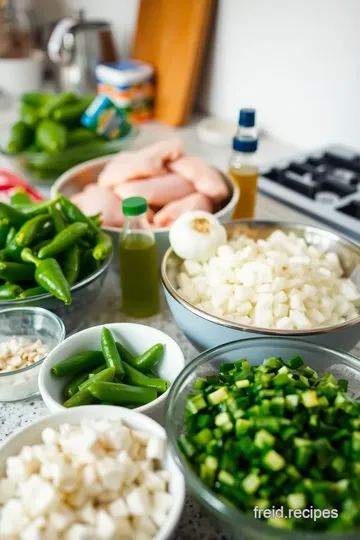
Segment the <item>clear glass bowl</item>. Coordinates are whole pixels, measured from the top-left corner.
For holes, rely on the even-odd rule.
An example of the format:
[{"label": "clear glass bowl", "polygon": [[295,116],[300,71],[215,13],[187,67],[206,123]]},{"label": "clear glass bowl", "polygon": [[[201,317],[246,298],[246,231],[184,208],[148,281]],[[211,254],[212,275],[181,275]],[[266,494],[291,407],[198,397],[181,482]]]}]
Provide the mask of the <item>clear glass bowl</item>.
[{"label": "clear glass bowl", "polygon": [[205,377],[218,372],[220,364],[228,362],[234,362],[243,357],[247,358],[252,366],[261,363],[266,356],[279,356],[286,360],[298,353],[304,358],[305,362],[320,373],[327,372],[332,372],[336,378],[344,378],[349,380],[349,392],[357,398],[360,394],[360,360],[353,355],[340,351],[334,350],[302,340],[287,338],[254,338],[236,341],[213,348],[201,354],[188,364],[178,377],[171,387],[166,406],[165,424],[171,453],[184,475],[187,486],[199,501],[224,530],[231,533],[234,539],[253,540],[360,540],[360,529],[349,532],[341,533],[307,532],[309,531],[279,529],[271,526],[222,502],[211,490],[206,487],[188,465],[178,447],[177,441],[180,435],[184,430],[184,409],[187,396],[193,389],[194,383],[197,377]]},{"label": "clear glass bowl", "polygon": [[92,159],[113,154],[126,149],[132,144],[133,140],[137,137],[139,130],[136,126],[132,126],[131,129],[124,137],[99,143],[95,141],[93,144],[79,145],[66,149],[62,151],[49,154],[45,152],[31,152],[23,151],[16,154],[8,154],[5,149],[8,135],[0,137],[0,152],[12,160],[17,169],[20,171],[24,170],[27,177],[31,176],[32,183],[39,184],[50,184],[64,172],[69,169],[79,164]]},{"label": "clear glass bowl", "polygon": [[[32,340],[39,339],[47,346],[49,352],[65,339],[65,328],[63,323],[59,317],[53,313],[45,309],[37,307],[25,307],[23,308],[13,308],[0,311],[0,342],[5,341],[14,336],[19,337],[25,337]],[[39,394],[37,380],[41,365],[45,356],[35,363],[22,369],[3,373],[0,372],[0,401],[16,401],[28,398]]]},{"label": "clear glass bowl", "polygon": [[99,296],[112,260],[112,256],[101,264],[100,268],[88,276],[71,287],[72,301],[71,305],[66,305],[61,301],[52,296],[49,292],[37,296],[24,299],[6,300],[0,300],[0,310],[15,307],[42,307],[54,313],[61,319],[65,326],[66,332],[68,335],[75,332],[84,325],[91,314],[91,307],[96,306],[96,302]]}]

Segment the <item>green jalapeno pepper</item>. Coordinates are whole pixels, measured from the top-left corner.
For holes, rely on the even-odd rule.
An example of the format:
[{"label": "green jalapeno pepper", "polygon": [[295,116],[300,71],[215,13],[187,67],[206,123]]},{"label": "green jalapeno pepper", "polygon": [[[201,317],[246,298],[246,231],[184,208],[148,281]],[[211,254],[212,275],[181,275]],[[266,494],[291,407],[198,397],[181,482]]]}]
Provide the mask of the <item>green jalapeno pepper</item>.
[{"label": "green jalapeno pepper", "polygon": [[104,232],[100,231],[96,237],[96,244],[92,251],[94,259],[101,261],[106,259],[112,254],[113,248],[111,237]]},{"label": "green jalapeno pepper", "polygon": [[16,209],[27,217],[27,218],[34,217],[41,214],[48,214],[51,207],[55,205],[58,201],[58,199],[54,199],[49,201],[43,201],[36,203],[16,205]]},{"label": "green jalapeno pepper", "polygon": [[58,107],[53,111],[52,116],[57,122],[72,123],[78,121],[79,123],[81,117],[93,100],[93,98],[84,98],[80,100],[80,101]]},{"label": "green jalapeno pepper", "polygon": [[18,246],[17,242],[16,241],[16,237],[17,233],[15,228],[13,226],[9,231],[6,240],[5,248],[4,248],[7,255],[16,262],[23,262],[21,256],[22,247]]},{"label": "green jalapeno pepper", "polygon": [[66,250],[63,257],[62,262],[62,269],[65,276],[70,286],[74,284],[77,280],[79,276],[80,270],[80,250],[77,244],[74,244]]},{"label": "green jalapeno pepper", "polygon": [[52,257],[61,253],[67,249],[79,239],[86,234],[88,230],[88,226],[84,223],[78,222],[70,225],[62,231],[56,235],[52,241],[48,244],[42,248],[40,250],[38,255],[40,259],[45,259],[49,257]]},{"label": "green jalapeno pepper", "polygon": [[10,282],[8,282],[1,286],[0,287],[0,300],[9,300],[17,298],[20,293],[22,292],[22,288],[19,286]]},{"label": "green jalapeno pepper", "polygon": [[31,143],[33,139],[33,131],[24,121],[19,121],[12,126],[10,135],[10,139],[7,146],[8,153],[18,153],[27,148]]},{"label": "green jalapeno pepper", "polygon": [[29,204],[33,204],[30,195],[22,191],[19,191],[10,196],[10,202],[11,206],[25,205]]},{"label": "green jalapeno pepper", "polygon": [[19,281],[31,281],[34,277],[34,268],[27,264],[23,264],[15,262],[0,262],[0,278],[1,278],[7,281],[11,281],[15,283]]},{"label": "green jalapeno pepper", "polygon": [[63,212],[66,218],[72,223],[79,222],[86,223],[89,227],[89,232],[96,234],[98,234],[100,230],[94,222],[88,217],[74,204],[63,196],[60,199],[60,205]]},{"label": "green jalapeno pepper", "polygon": [[69,146],[78,145],[84,144],[97,138],[97,134],[93,131],[84,127],[77,127],[79,128],[72,129],[68,134],[68,142]]},{"label": "green jalapeno pepper", "polygon": [[139,406],[151,402],[157,398],[157,393],[155,389],[128,385],[120,383],[108,382],[93,382],[84,392],[88,391],[96,398],[101,401],[110,401],[119,405],[135,405]]},{"label": "green jalapeno pepper", "polygon": [[109,329],[105,327],[103,327],[101,335],[101,345],[106,364],[109,368],[114,367],[116,371],[115,372],[117,379],[122,379],[125,373],[123,367],[121,358],[119,353],[114,339]]},{"label": "green jalapeno pepper", "polygon": [[56,94],[52,95],[43,108],[43,115],[49,117],[57,109],[62,106],[73,102],[77,100],[76,95],[72,92],[64,92],[66,93]]},{"label": "green jalapeno pepper", "polygon": [[37,237],[40,231],[44,228],[45,224],[50,222],[50,218],[48,215],[40,214],[30,219],[26,222],[22,226],[16,235],[15,239],[18,246],[22,247],[26,247],[31,245]]},{"label": "green jalapeno pepper", "polygon": [[64,230],[66,226],[63,218],[60,211],[57,209],[55,205],[54,205],[50,207],[49,212],[53,222],[55,233],[58,234]]},{"label": "green jalapeno pepper", "polygon": [[162,356],[164,352],[164,348],[163,344],[159,343],[151,347],[146,351],[142,354],[137,357],[133,360],[133,366],[140,371],[145,371],[153,368],[158,362]]},{"label": "green jalapeno pepper", "polygon": [[67,132],[66,127],[62,125],[55,122],[49,119],[43,119],[38,125],[36,131],[36,144],[46,151],[51,153],[58,152],[64,150],[67,144]]},{"label": "green jalapeno pepper", "polygon": [[104,357],[101,351],[92,350],[76,354],[61,361],[53,365],[51,369],[51,373],[57,377],[62,377],[68,375],[76,375],[84,371],[88,371],[104,363]]},{"label": "green jalapeno pepper", "polygon": [[80,269],[79,280],[80,280],[88,276],[94,272],[99,268],[100,262],[95,260],[92,255],[92,249],[89,249],[82,253],[80,259]]},{"label": "green jalapeno pepper", "polygon": [[21,99],[22,103],[24,103],[38,107],[43,107],[44,105],[50,101],[51,97],[49,94],[37,92],[26,92],[21,95]]},{"label": "green jalapeno pepper", "polygon": [[36,267],[35,274],[35,279],[38,284],[53,295],[55,297],[62,301],[67,305],[71,304],[72,299],[69,285],[63,273],[59,264],[56,260],[51,258],[43,260],[38,259],[29,248],[24,248],[22,251],[22,259],[26,262],[34,263]]},{"label": "green jalapeno pepper", "polygon": [[43,287],[39,286],[35,287],[32,287],[23,291],[20,294],[19,292],[18,298],[23,299],[36,296],[43,294],[47,292]]},{"label": "green jalapeno pepper", "polygon": [[20,109],[20,119],[27,125],[31,128],[34,128],[38,122],[40,118],[40,109],[37,107],[27,103],[22,103]]},{"label": "green jalapeno pepper", "polygon": [[19,228],[27,221],[28,217],[20,211],[4,203],[0,202],[0,216],[2,216],[8,219],[9,223],[15,227],[17,229]]},{"label": "green jalapeno pepper", "polygon": [[139,371],[123,361],[122,363],[125,372],[125,376],[123,380],[126,383],[135,386],[146,387],[153,388],[162,393],[166,391],[170,386],[170,382],[159,378],[149,377]]},{"label": "green jalapeno pepper", "polygon": [[6,218],[0,218],[0,248],[2,248],[5,246],[7,237],[10,229],[11,227],[9,220]]}]

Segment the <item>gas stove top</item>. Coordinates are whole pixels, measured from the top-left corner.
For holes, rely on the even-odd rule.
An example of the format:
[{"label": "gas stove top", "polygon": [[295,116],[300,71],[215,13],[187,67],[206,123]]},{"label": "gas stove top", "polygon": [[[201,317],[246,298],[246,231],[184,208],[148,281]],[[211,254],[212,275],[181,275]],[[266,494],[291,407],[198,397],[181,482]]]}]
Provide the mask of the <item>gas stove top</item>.
[{"label": "gas stove top", "polygon": [[334,228],[360,242],[360,152],[341,146],[332,146],[312,153],[297,155],[285,162],[281,162],[262,168],[259,183],[259,190],[271,197],[313,216],[320,221],[330,225]]}]

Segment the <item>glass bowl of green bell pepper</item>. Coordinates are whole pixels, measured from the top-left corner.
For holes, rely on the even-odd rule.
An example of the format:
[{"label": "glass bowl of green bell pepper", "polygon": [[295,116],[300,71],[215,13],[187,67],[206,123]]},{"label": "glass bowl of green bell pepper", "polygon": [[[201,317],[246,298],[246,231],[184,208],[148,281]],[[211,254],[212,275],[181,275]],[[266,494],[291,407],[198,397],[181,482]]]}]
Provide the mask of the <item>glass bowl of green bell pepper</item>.
[{"label": "glass bowl of green bell pepper", "polygon": [[[299,339],[274,337],[247,339],[224,344],[204,352],[187,365],[171,386],[166,408],[165,424],[171,452],[184,475],[187,486],[225,532],[231,532],[231,538],[246,540],[326,540],[356,540],[360,534],[360,474],[359,470],[360,448],[360,378],[359,359],[352,355]],[[324,515],[316,520],[308,514],[302,516],[289,514],[289,509],[307,509],[336,510],[339,515]],[[260,511],[282,508],[283,515],[262,515]]]}]

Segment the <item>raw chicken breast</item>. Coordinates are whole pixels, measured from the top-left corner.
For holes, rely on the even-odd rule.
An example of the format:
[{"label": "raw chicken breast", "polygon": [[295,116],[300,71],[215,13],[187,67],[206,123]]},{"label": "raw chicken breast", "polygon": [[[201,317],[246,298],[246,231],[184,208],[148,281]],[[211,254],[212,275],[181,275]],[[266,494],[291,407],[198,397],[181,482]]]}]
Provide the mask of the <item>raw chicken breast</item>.
[{"label": "raw chicken breast", "polygon": [[194,193],[181,199],[171,202],[154,215],[154,223],[155,227],[167,227],[183,213],[188,211],[201,210],[212,212],[212,202],[207,196],[201,193]]},{"label": "raw chicken breast", "polygon": [[169,169],[175,173],[181,175],[193,183],[196,190],[206,195],[216,202],[218,202],[224,199],[228,196],[228,187],[219,173],[212,167],[199,158],[194,156],[185,156],[169,164]]},{"label": "raw chicken breast", "polygon": [[124,217],[122,213],[121,204],[121,200],[111,191],[96,184],[88,184],[83,191],[73,196],[71,199],[86,215],[92,215],[102,212],[103,225],[108,226],[121,227],[124,221]]},{"label": "raw chicken breast", "polygon": [[172,139],[168,141],[161,141],[137,151],[129,152],[122,152],[111,160],[104,168],[98,178],[98,182],[101,186],[110,188],[131,180],[146,178],[157,175],[166,174],[165,166],[168,162],[178,158],[183,154],[183,149],[181,141],[177,139]]},{"label": "raw chicken breast", "polygon": [[127,182],[119,185],[114,188],[115,193],[122,199],[133,196],[140,196],[145,198],[149,205],[160,207],[165,205],[171,202],[182,198],[190,194],[195,192],[193,184],[177,174],[169,174],[162,176],[154,177],[149,179]]}]

